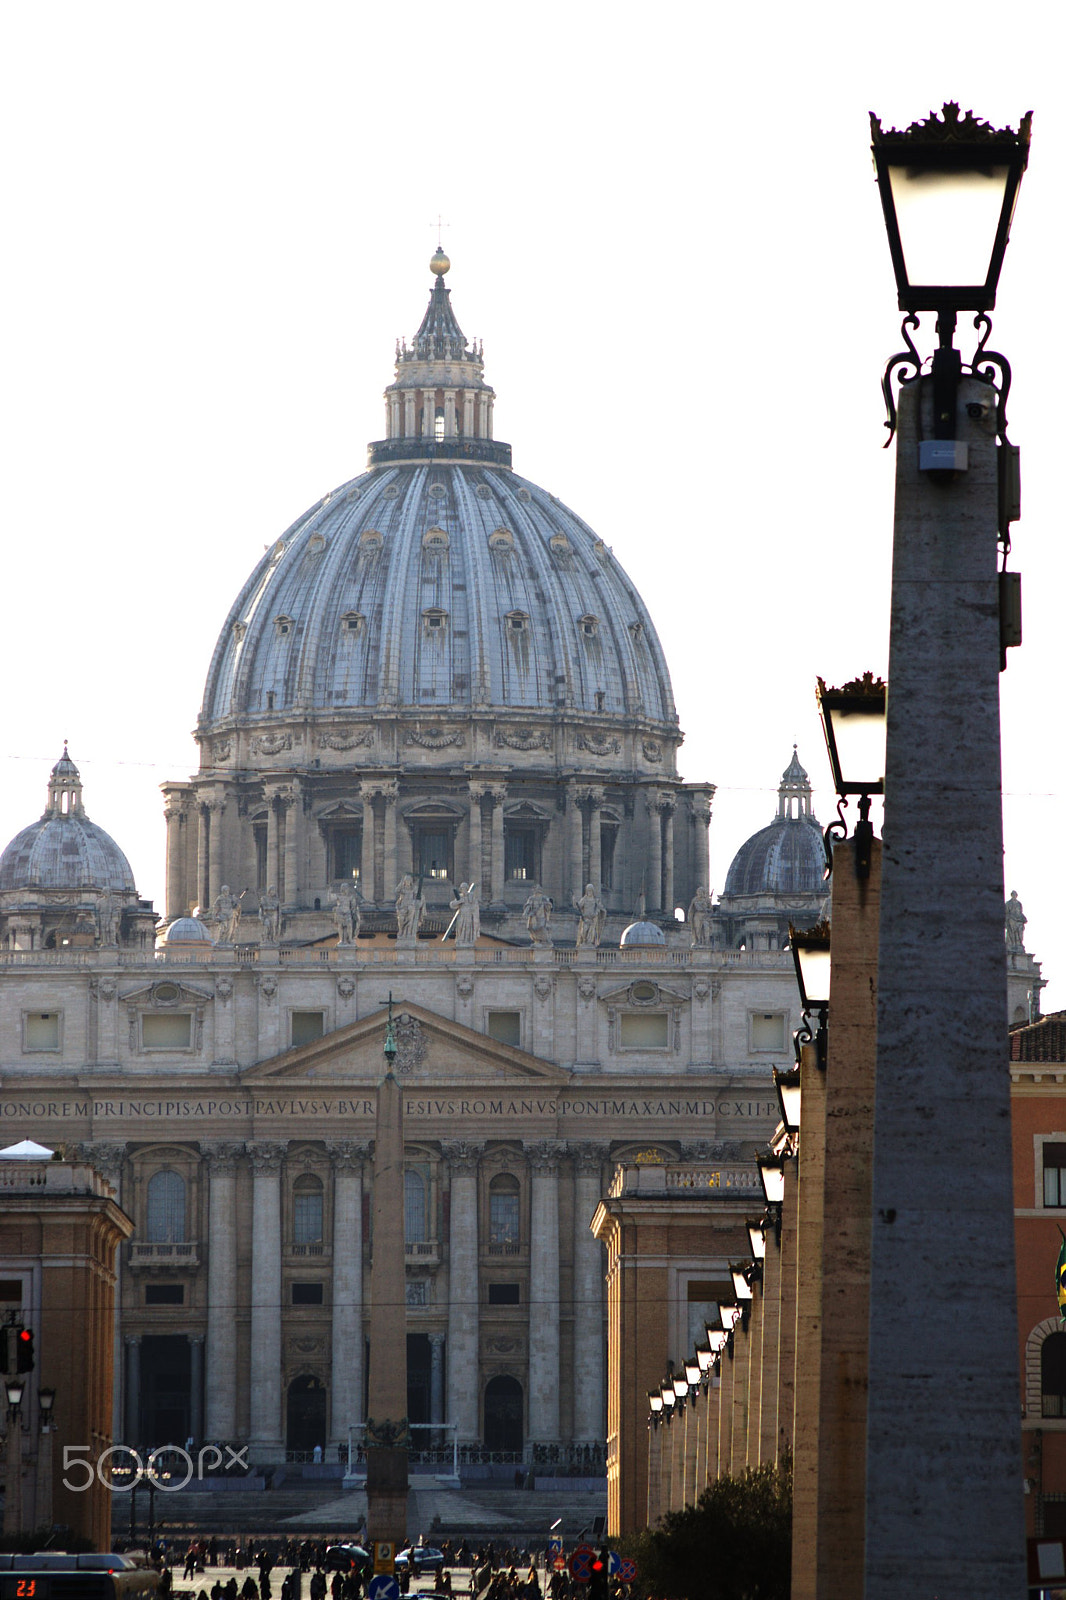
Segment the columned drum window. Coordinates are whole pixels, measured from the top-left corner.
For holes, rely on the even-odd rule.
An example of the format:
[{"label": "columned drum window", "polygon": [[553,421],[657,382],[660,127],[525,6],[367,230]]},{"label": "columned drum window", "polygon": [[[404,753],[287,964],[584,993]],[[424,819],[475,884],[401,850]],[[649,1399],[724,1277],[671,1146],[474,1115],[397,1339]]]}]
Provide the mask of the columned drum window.
[{"label": "columned drum window", "polygon": [[154,1243],[185,1242],[186,1185],[180,1174],[170,1170],[155,1172],[147,1184],[146,1241]]}]

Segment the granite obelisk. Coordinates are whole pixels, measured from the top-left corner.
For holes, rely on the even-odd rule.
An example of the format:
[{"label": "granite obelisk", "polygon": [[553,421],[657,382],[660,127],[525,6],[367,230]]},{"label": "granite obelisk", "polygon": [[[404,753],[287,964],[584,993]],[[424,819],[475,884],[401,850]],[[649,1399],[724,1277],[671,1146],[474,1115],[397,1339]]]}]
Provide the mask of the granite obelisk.
[{"label": "granite obelisk", "polygon": [[384,1050],[386,1072],[378,1090],[373,1171],[373,1216],[368,1416],[366,1426],[368,1518],[368,1537],[374,1544],[391,1543],[398,1549],[405,1543],[408,1488],[408,1446],[404,1213],[404,1151],[402,1091],[392,1070],[397,1050],[390,995]]}]

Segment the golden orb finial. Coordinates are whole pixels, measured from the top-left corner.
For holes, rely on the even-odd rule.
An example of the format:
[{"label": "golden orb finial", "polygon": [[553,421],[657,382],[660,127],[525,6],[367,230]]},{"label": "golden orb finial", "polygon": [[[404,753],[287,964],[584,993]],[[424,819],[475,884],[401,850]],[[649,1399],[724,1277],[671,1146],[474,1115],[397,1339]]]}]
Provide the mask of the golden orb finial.
[{"label": "golden orb finial", "polygon": [[451,263],[449,258],[443,250],[439,243],[430,263],[431,272],[442,278],[449,270]]}]

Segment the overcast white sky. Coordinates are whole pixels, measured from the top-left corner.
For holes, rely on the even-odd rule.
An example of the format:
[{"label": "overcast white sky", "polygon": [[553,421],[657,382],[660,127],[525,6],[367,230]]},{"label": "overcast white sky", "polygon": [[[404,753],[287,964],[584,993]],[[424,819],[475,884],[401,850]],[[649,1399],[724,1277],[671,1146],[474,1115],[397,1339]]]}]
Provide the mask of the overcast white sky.
[{"label": "overcast white sky", "polygon": [[813,684],[886,668],[893,453],[882,451],[881,368],[899,345],[899,316],[870,161],[867,111],[902,126],[952,97],[999,124],[1034,109],[1033,149],[1003,276],[993,342],[1014,364],[1010,433],[1022,449],[1024,512],[1014,547],[1024,577],[1025,643],[1002,681],[1007,885],[1020,891],[1052,1005],[1066,1003],[1066,854],[1058,849],[1066,758],[1059,728],[1063,574],[1060,319],[1065,144],[1062,7],[1032,2],[1009,19],[1001,4],[790,5],[442,4],[57,3],[0,10],[0,203],[6,227],[0,428],[4,444],[4,663],[0,845],[41,812],[48,770],[69,736],[92,814],[127,850],[141,890],[164,906],[161,783],[196,767],[192,730],[212,645],[235,592],[262,549],[323,493],[364,469],[366,441],[380,437],[395,336],[414,332],[427,300],[434,217],[444,215],[453,304],[466,334],[483,337],[499,436],[513,443],[516,470],[551,489],[599,531],[641,588],[666,646],[684,731],[683,774],[717,783],[711,885],[720,890],[732,853],[769,816],[794,740],[816,784],[819,817],[833,814]]}]

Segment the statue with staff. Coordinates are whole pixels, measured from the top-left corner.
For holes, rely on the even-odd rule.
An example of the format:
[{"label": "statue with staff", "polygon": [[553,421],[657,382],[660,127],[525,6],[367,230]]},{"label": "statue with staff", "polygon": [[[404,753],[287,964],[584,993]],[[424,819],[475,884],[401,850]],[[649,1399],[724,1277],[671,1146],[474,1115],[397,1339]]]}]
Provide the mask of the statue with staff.
[{"label": "statue with staff", "polygon": [[234,944],[241,919],[241,903],[247,891],[242,891],[240,895],[234,895],[227,884],[223,884],[212,908],[212,917],[218,929],[218,942],[224,944]]},{"label": "statue with staff", "polygon": [[454,928],[454,937],[457,946],[473,947],[480,933],[480,909],[477,884],[462,883],[448,906],[455,913],[442,937],[442,941],[447,938]]}]

